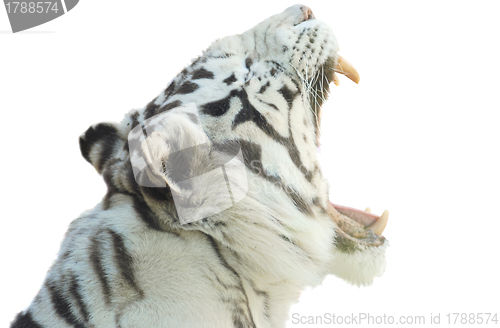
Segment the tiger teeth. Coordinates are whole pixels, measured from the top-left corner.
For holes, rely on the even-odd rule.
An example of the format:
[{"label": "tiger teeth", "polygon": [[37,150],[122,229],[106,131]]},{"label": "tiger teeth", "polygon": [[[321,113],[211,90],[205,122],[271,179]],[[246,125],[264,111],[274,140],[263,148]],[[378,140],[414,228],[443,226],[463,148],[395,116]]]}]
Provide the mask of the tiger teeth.
[{"label": "tiger teeth", "polygon": [[369,207],[365,209],[365,212],[371,213],[371,209]]},{"label": "tiger teeth", "polygon": [[334,73],[333,76],[333,81],[336,86],[339,86],[340,82],[340,81],[337,74]]},{"label": "tiger teeth", "polygon": [[335,68],[334,67],[335,72],[337,72],[343,74],[354,82],[359,83],[360,78],[359,74],[356,69],[352,66],[353,65],[339,55],[337,61]]},{"label": "tiger teeth", "polygon": [[389,214],[388,210],[385,210],[378,220],[370,226],[369,225],[368,229],[372,230],[375,234],[380,235],[382,234],[387,224],[388,220]]}]

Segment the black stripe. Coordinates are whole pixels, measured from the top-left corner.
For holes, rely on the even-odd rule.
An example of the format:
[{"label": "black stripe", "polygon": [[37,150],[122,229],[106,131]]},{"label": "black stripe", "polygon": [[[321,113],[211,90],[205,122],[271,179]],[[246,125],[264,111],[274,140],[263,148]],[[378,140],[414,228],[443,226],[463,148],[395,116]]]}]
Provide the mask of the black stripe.
[{"label": "black stripe", "polygon": [[192,62],[191,66],[196,66],[194,65],[198,64],[200,61],[205,62],[201,60],[206,59],[204,58],[203,58],[200,56],[198,57]]},{"label": "black stripe", "polygon": [[98,234],[92,238],[91,242],[90,251],[90,260],[93,268],[101,284],[102,290],[106,305],[110,305],[111,301],[111,290],[106,275],[103,264],[102,243],[99,238],[102,237],[102,234]]},{"label": "black stripe", "polygon": [[278,90],[279,94],[280,92],[286,101],[287,101],[289,108],[291,108],[293,101],[298,94],[298,93],[295,92],[295,93],[285,86],[282,87],[282,88]]},{"label": "black stripe", "polygon": [[127,160],[124,164],[123,168],[124,172],[123,179],[124,177],[124,182],[126,182],[128,187],[130,187],[129,192],[131,193],[138,194],[140,193],[140,189],[136,181],[133,170],[131,161]]},{"label": "black stripe", "polygon": [[200,68],[200,69],[194,72],[192,78],[193,80],[198,79],[212,79],[214,78],[214,74],[211,72],[203,68]]},{"label": "black stripe", "polygon": [[43,328],[42,326],[33,319],[31,314],[29,311],[25,313],[19,313],[14,320],[11,325],[10,328]]},{"label": "black stripe", "polygon": [[245,65],[247,69],[251,69],[250,68],[253,63],[253,60],[249,57],[247,57],[245,61]]},{"label": "black stripe", "polygon": [[[229,265],[222,255],[220,251],[219,247],[217,243],[213,237],[207,234],[202,232],[208,239],[210,243],[221,263],[226,269],[233,273],[233,274],[238,280],[238,286],[233,286],[241,291],[243,297],[244,297],[246,305],[246,309],[248,312],[248,319],[246,313],[241,308],[237,307],[239,304],[232,304],[237,308],[233,309],[232,308],[233,312],[232,316],[234,325],[237,328],[248,328],[248,323],[249,324],[254,328],[256,327],[253,318],[252,313],[250,309],[248,298],[245,291],[243,287],[242,280],[238,273],[236,272],[234,268]],[[242,318],[249,320],[247,325],[242,320]]]},{"label": "black stripe", "polygon": [[199,117],[192,113],[186,113],[186,114],[192,123],[193,122],[195,124],[199,125],[200,123],[198,118]]},{"label": "black stripe", "polygon": [[[237,308],[232,309],[232,316],[234,328],[248,328],[248,324],[247,326],[242,320],[245,316],[245,315],[244,311],[240,308],[235,307]],[[255,325],[252,326],[255,327]]]},{"label": "black stripe", "polygon": [[[166,204],[166,202],[173,202],[172,194],[168,186],[160,188],[147,187],[139,186],[134,175],[131,162],[127,160],[123,165],[121,169],[117,170],[106,170],[103,175],[108,186],[108,192],[105,197],[105,203],[109,203],[111,196],[117,193],[123,194],[128,196],[132,199],[130,201],[139,219],[141,219],[150,228],[159,231],[165,231],[161,226],[158,218],[148,205],[144,200],[145,196],[158,200]],[[113,174],[117,174],[117,172],[121,172],[119,178],[123,179],[122,186],[116,186]],[[146,172],[142,171],[138,174],[137,180],[141,181],[141,179],[147,178]],[[170,213],[176,218],[177,213]],[[172,233],[179,235],[173,232]]]},{"label": "black stripe", "polygon": [[[160,226],[158,219],[154,213],[153,213],[149,207],[143,200],[138,197],[133,197],[133,207],[140,219],[147,224],[148,227],[154,230],[163,231],[163,230]],[[162,188],[148,188],[151,189],[164,189]]]},{"label": "black stripe", "polygon": [[108,228],[108,231],[112,238],[115,254],[115,261],[119,269],[121,274],[125,279],[131,287],[137,291],[142,298],[143,292],[138,286],[135,277],[133,269],[133,258],[127,250],[125,246],[124,240],[122,236],[116,232]]},{"label": "black stripe", "polygon": [[255,293],[263,298],[263,309],[265,317],[269,319],[268,307],[269,299],[269,295],[267,292],[257,289],[255,285],[252,281],[247,279],[249,282],[252,288]]},{"label": "black stripe", "polygon": [[[220,252],[218,245],[213,237],[207,234],[202,232],[208,239],[217,256],[224,267],[230,271],[238,278],[240,278],[237,272],[229,265]],[[241,279],[239,279],[240,281],[238,288],[239,289],[243,291],[243,287],[241,283]]]},{"label": "black stripe", "polygon": [[112,160],[113,162],[108,164],[106,168],[102,173],[103,178],[107,186],[107,191],[102,201],[102,208],[105,210],[109,209],[111,205],[111,199],[114,194],[121,189],[120,186],[117,186],[114,180],[116,174],[120,174],[123,164],[120,159],[117,158]]},{"label": "black stripe", "polygon": [[[179,233],[172,230],[167,230],[165,225],[161,224],[160,220],[144,200],[142,196],[138,196],[129,194],[132,199],[133,207],[140,219],[150,228],[154,230],[172,234],[179,237],[180,235]],[[171,201],[166,201],[164,196],[168,193],[171,200],[172,198],[171,193],[169,188],[156,188],[140,187],[143,193],[148,196],[154,196],[153,198],[158,199],[163,203],[164,208],[162,213],[168,214],[172,216],[174,220],[178,220],[178,215],[176,211],[175,204]],[[158,194],[154,195],[154,192],[158,192]],[[164,197],[160,198],[162,194]]]},{"label": "black stripe", "polygon": [[146,120],[165,111],[167,111],[171,109],[179,106],[182,105],[182,102],[178,100],[177,100],[170,103],[164,105],[160,107],[159,105],[152,110],[153,111],[148,111],[146,110],[144,118]]},{"label": "black stripe", "polygon": [[239,125],[249,121],[253,121],[256,125],[268,135],[272,137],[276,140],[277,137],[281,137],[275,129],[267,121],[261,113],[250,103],[248,99],[248,95],[244,89],[237,93],[237,95],[240,99],[242,104],[242,108],[236,116],[232,124],[232,128],[233,130]]},{"label": "black stripe", "polygon": [[78,278],[73,274],[71,276],[71,283],[69,291],[76,302],[76,304],[79,308],[81,314],[85,323],[88,323],[89,319],[89,313],[88,308],[80,292],[80,286],[78,282]]},{"label": "black stripe", "polygon": [[84,326],[74,315],[71,310],[71,305],[62,294],[56,286],[54,282],[47,282],[47,286],[51,295],[51,299],[55,310],[58,315],[65,320],[68,324],[73,326],[76,328],[84,328]]},{"label": "black stripe", "polygon": [[147,105],[145,110],[144,112],[144,116],[146,119],[152,116],[154,116],[157,110],[160,106],[161,105],[155,104],[155,102],[157,98],[155,98]]},{"label": "black stripe", "polygon": [[101,151],[99,155],[99,157],[97,169],[99,173],[101,173],[107,161],[112,158],[113,152],[114,154],[115,147],[120,140],[118,136],[119,135],[110,135],[101,144]]},{"label": "black stripe", "polygon": [[[316,197],[312,199],[313,205],[314,205],[319,208],[321,213],[323,214],[327,214],[327,211],[323,206],[319,197]],[[328,197],[327,198],[328,200]]]},{"label": "black stripe", "polygon": [[[236,116],[232,125],[232,129],[235,129],[237,126],[246,122],[252,122],[267,135],[286,148],[292,161],[295,165],[304,175],[306,179],[310,182],[312,181],[313,173],[307,170],[301,162],[299,151],[294,141],[290,125],[290,121],[288,124],[290,137],[286,138],[279,134],[260,112],[249,102],[248,95],[244,89],[237,93],[237,96],[240,97],[242,104],[242,108]],[[289,122],[290,120],[290,115],[289,116]]]},{"label": "black stripe", "polygon": [[241,145],[242,154],[246,167],[250,169],[253,173],[257,174],[272,183],[276,186],[280,186],[285,193],[289,196],[294,204],[298,209],[304,213],[311,215],[314,214],[312,210],[305,200],[292,189],[288,186],[284,184],[280,178],[273,175],[267,174],[262,164],[262,153],[261,146],[257,144],[247,141],[243,140],[239,140],[239,144]]},{"label": "black stripe", "polygon": [[302,197],[294,190],[290,187],[289,186],[285,186],[285,190],[287,194],[292,200],[295,206],[302,212],[308,214],[313,214],[313,212],[310,207]]},{"label": "black stripe", "polygon": [[230,106],[231,98],[240,94],[238,93],[241,93],[236,90],[232,90],[228,96],[220,100],[209,103],[206,104],[202,106],[202,112],[211,116],[213,116],[218,117],[223,115],[229,110]]},{"label": "black stripe", "polygon": [[272,175],[268,175],[265,170],[262,164],[262,149],[260,145],[249,141],[243,140],[239,140],[240,146],[241,144],[242,156],[243,156],[245,165],[254,173],[259,175],[269,181],[273,183],[277,182],[281,182],[279,178]]},{"label": "black stripe", "polygon": [[237,80],[234,73],[227,78],[222,81],[228,85],[231,85],[233,83],[237,81]]},{"label": "black stripe", "polygon": [[169,86],[165,89],[164,94],[167,99],[173,92],[175,88],[176,84],[174,81],[172,81]]},{"label": "black stripe", "polygon": [[276,105],[262,101],[263,100],[258,99],[260,102],[276,110],[277,111],[279,111],[279,109]]},{"label": "black stripe", "polygon": [[167,111],[176,107],[178,107],[182,105],[182,102],[178,100],[177,100],[170,103],[166,104],[160,108],[158,112],[160,113],[166,111]]},{"label": "black stripe", "polygon": [[[163,232],[171,234],[178,237],[181,237],[181,234],[171,228],[168,228],[166,224],[162,224],[160,220],[147,204],[141,197],[128,194],[133,200],[133,207],[141,220],[146,223],[148,227],[154,230]],[[163,213],[171,216],[173,220],[178,221],[179,219],[175,206],[173,202],[163,202]],[[150,195],[152,190],[157,190],[166,189],[169,193],[171,189],[163,188],[148,188],[144,187],[142,190]]]},{"label": "black stripe", "polygon": [[111,202],[112,196],[117,193],[129,195],[140,195],[139,187],[133,174],[132,165],[130,161],[131,160],[123,161],[119,159],[113,159],[113,163],[110,163],[102,173],[103,178],[108,188],[107,192],[103,199],[103,209],[109,209]]},{"label": "black stripe", "polygon": [[183,83],[176,92],[176,94],[188,94],[193,92],[197,90],[199,87],[198,85],[189,81],[187,81]]},{"label": "black stripe", "polygon": [[270,82],[269,81],[259,89],[258,93],[262,94],[263,93],[267,90],[266,89],[270,86]]},{"label": "black stripe", "polygon": [[[140,123],[138,121],[139,113],[140,112],[136,111],[134,113],[130,115],[130,119],[131,121],[130,126],[130,130],[131,130]],[[128,148],[125,149],[128,151]]]},{"label": "black stripe", "polygon": [[[81,153],[84,158],[95,167],[100,172],[105,162],[111,154],[115,145],[119,139],[117,129],[113,125],[106,123],[101,123],[97,125],[89,127],[82,137],[80,137],[79,141]],[[92,163],[90,158],[90,154],[92,146],[97,142],[101,142],[102,149],[99,155],[98,163]]]}]

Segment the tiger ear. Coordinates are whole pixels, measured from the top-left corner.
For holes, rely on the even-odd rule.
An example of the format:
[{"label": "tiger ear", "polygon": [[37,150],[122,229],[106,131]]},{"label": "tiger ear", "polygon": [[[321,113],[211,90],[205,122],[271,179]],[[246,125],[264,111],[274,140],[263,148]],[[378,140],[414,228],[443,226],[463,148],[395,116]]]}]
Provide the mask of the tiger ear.
[{"label": "tiger ear", "polygon": [[123,149],[124,141],[120,136],[119,131],[118,124],[114,123],[101,123],[90,126],[80,137],[79,140],[80,150],[82,155],[88,162],[92,164],[97,171],[101,173],[107,161],[114,156],[119,149]]},{"label": "tiger ear", "polygon": [[193,163],[199,163],[201,159],[208,158],[208,138],[202,129],[197,116],[178,110],[158,115],[135,127],[129,134],[128,139],[129,151],[135,179],[139,186],[159,188],[168,186],[173,192],[181,195],[186,188],[182,182],[190,178],[194,169]]},{"label": "tiger ear", "polygon": [[231,207],[245,196],[248,189],[242,155],[238,144],[226,143],[222,145],[213,144],[204,131],[195,106],[189,104],[155,116],[136,127],[130,132],[128,140],[129,150],[135,181],[150,195],[161,195],[167,190],[175,205],[178,218],[181,224],[197,221],[223,211]]}]

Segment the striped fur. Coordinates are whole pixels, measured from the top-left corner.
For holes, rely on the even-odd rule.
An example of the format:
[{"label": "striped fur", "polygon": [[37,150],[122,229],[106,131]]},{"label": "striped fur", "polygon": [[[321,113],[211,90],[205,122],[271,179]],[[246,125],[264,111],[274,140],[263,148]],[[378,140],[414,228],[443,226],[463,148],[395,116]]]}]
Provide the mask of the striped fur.
[{"label": "striped fur", "polygon": [[[319,129],[319,109],[324,97],[314,95],[327,93],[328,71],[335,61],[338,47],[332,32],[325,24],[316,20],[307,20],[304,7],[297,5],[266,20],[243,34],[218,40],[188,67],[183,70],[160,94],[141,110],[134,110],[127,114],[121,123],[103,123],[92,126],[80,138],[81,155],[104,177],[108,190],[101,203],[71,223],[55,263],[49,271],[39,293],[28,308],[17,316],[10,328],[118,327],[123,328],[258,328],[285,327],[289,309],[305,287],[319,285],[327,274],[335,274],[354,284],[365,285],[384,272],[386,244],[374,248],[344,249],[336,241],[336,227],[326,212],[328,201],[328,186],[322,175],[316,152]],[[193,147],[188,158],[179,153],[168,158],[187,167],[193,176],[201,176],[200,186],[215,185],[201,154],[208,150],[216,159],[235,144],[241,147],[246,177],[227,164],[226,172],[238,182],[248,183],[248,193],[237,204],[219,213],[195,222],[181,224],[173,198],[173,190],[180,187],[164,169],[163,159],[174,146],[166,136],[174,133],[180,145],[197,138],[208,138],[208,148]],[[161,113],[170,113],[166,134],[156,133],[150,141],[155,152],[148,155],[146,169],[135,176],[131,158],[129,132]],[[195,136],[196,119],[179,109],[184,105],[193,103],[198,107],[205,135]],[[201,195],[203,201],[217,202],[218,192]],[[316,90],[307,85],[307,81],[315,82]],[[195,200],[186,196],[186,202]]]}]

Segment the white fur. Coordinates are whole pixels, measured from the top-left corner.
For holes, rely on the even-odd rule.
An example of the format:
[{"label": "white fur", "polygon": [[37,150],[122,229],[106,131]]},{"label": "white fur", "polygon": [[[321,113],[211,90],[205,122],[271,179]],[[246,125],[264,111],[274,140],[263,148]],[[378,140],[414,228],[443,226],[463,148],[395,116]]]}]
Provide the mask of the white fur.
[{"label": "white fur", "polygon": [[[320,207],[326,208],[328,200],[328,186],[318,167],[310,182],[294,164],[286,148],[249,121],[232,129],[232,123],[242,106],[240,98],[234,98],[227,112],[221,117],[199,114],[203,129],[187,117],[188,111],[179,108],[167,112],[165,121],[155,122],[157,128],[148,130],[144,109],[138,112],[136,119],[139,123],[128,141],[138,140],[138,147],[128,155],[123,146],[129,135],[134,112],[129,113],[117,128],[121,142],[115,146],[112,159],[103,170],[103,175],[112,174],[111,183],[117,188],[132,190],[132,183],[121,170],[130,159],[136,167],[135,175],[148,166],[152,182],[167,185],[181,200],[195,204],[210,204],[214,207],[202,213],[196,208],[183,212],[182,216],[201,219],[180,222],[172,213],[170,205],[145,196],[145,206],[158,217],[160,229],[153,229],[141,220],[130,194],[117,192],[72,223],[62,244],[59,257],[47,275],[46,282],[28,310],[35,321],[43,327],[74,327],[57,314],[48,287],[54,282],[70,306],[72,315],[82,322],[84,316],[71,290],[71,276],[76,276],[82,298],[91,316],[86,327],[157,328],[232,328],[237,327],[284,328],[290,306],[296,302],[303,288],[320,285],[327,274],[333,274],[353,284],[368,285],[384,272],[386,243],[380,247],[343,251],[336,247],[336,227],[332,220]],[[305,11],[298,5],[266,20],[247,32],[217,41],[202,56],[209,59],[199,66],[215,73],[214,79],[195,80],[199,87],[195,92],[164,97],[163,91],[154,103],[166,106],[178,100],[184,104],[193,103],[199,110],[205,104],[222,99],[233,89],[245,88],[250,102],[268,119],[282,138],[293,137],[298,148],[298,155],[304,167],[312,172],[318,164],[313,126],[315,118],[308,106],[307,95],[292,82],[297,73],[312,74],[331,56],[335,56],[338,46],[331,30],[324,24],[314,20],[301,23]],[[194,145],[222,143],[228,140],[240,140],[254,143],[261,146],[263,173],[245,168],[242,159],[237,157],[224,165],[236,202],[227,208],[227,185],[220,184],[220,174],[202,173],[209,161],[202,151],[194,153],[190,169],[195,177],[192,181],[194,187],[187,191],[180,182],[169,177],[162,164],[173,152]],[[325,41],[322,54],[314,57],[311,53],[293,55],[293,45],[303,46],[306,41],[294,42],[301,32],[311,33],[316,28],[317,40]],[[132,286],[116,262],[116,236],[122,237],[126,251],[130,254],[136,287]],[[265,179],[265,175],[277,178],[298,193],[311,208],[311,214],[300,211],[290,196],[280,187]],[[109,286],[109,300],[104,296],[103,285],[95,267],[95,254],[99,255]],[[283,86],[294,92],[302,92],[294,101],[291,110],[278,92]],[[98,163],[103,144],[97,143],[91,148],[90,157],[92,164]],[[270,74],[270,59],[280,65],[279,79]],[[236,80],[230,87],[222,81],[234,72]],[[251,68],[245,66],[245,58],[252,58]],[[142,134],[142,126],[148,131],[147,141]],[[183,83],[182,73],[173,83]],[[268,82],[267,92],[257,92]],[[316,43],[313,50],[320,54],[320,45]],[[260,102],[273,103],[277,109],[265,105]],[[215,151],[212,159],[223,156]],[[285,128],[289,121],[291,129]]]}]

